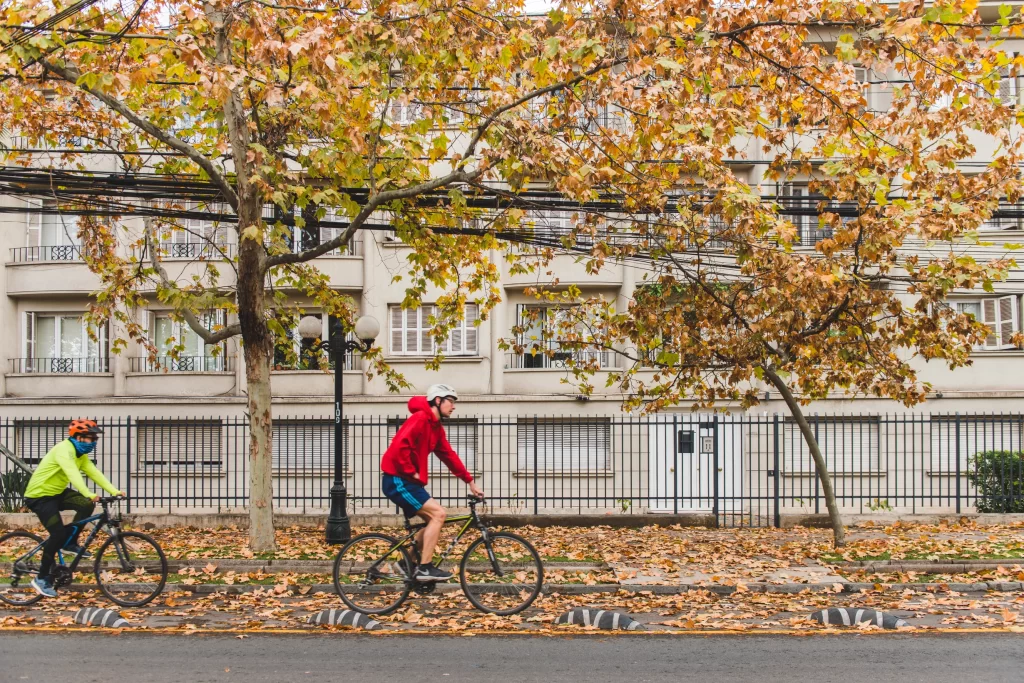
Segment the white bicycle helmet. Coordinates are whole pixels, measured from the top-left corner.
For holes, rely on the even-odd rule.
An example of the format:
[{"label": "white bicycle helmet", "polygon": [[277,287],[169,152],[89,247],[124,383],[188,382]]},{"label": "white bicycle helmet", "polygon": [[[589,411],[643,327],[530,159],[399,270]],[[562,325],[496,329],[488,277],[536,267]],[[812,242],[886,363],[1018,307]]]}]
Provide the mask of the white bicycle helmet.
[{"label": "white bicycle helmet", "polygon": [[434,384],[429,387],[426,396],[428,403],[433,404],[434,400],[438,398],[452,398],[456,400],[459,398],[456,390],[451,386],[443,384]]}]

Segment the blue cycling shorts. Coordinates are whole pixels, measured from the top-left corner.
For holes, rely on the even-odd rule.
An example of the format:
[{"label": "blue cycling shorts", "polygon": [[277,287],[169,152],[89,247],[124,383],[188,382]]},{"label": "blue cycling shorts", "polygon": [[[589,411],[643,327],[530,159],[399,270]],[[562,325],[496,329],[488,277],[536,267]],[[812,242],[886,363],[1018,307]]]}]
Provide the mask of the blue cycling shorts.
[{"label": "blue cycling shorts", "polygon": [[386,497],[400,507],[408,519],[415,516],[423,506],[432,497],[422,484],[394,475],[382,474],[382,490]]}]

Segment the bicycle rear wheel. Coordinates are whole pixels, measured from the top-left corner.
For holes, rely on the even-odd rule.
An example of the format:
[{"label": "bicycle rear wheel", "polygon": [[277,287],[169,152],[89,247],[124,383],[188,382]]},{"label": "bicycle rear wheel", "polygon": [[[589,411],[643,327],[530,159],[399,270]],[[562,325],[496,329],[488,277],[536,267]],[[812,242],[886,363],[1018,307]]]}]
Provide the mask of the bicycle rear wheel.
[{"label": "bicycle rear wheel", "polygon": [[335,590],[348,607],[359,612],[370,615],[386,615],[397,609],[408,596],[412,585],[409,577],[414,569],[412,561],[405,547],[397,547],[400,541],[384,534],[364,534],[350,540],[340,551],[334,563],[333,575]]},{"label": "bicycle rear wheel", "polygon": [[43,598],[30,585],[31,580],[37,576],[43,548],[28,556],[35,549],[44,542],[40,536],[24,531],[15,531],[0,537],[0,601],[16,606],[24,606],[36,603]]},{"label": "bicycle rear wheel", "polygon": [[160,546],[153,538],[138,532],[120,532],[105,541],[97,553],[94,570],[98,585],[103,594],[119,606],[136,607],[147,604],[160,594],[166,582],[168,574],[168,563]]},{"label": "bicycle rear wheel", "polygon": [[463,591],[473,606],[485,612],[506,616],[515,614],[529,607],[540,593],[543,583],[543,567],[538,553],[528,541],[510,532],[489,533],[489,541],[479,537],[467,550],[460,564],[460,580]]}]

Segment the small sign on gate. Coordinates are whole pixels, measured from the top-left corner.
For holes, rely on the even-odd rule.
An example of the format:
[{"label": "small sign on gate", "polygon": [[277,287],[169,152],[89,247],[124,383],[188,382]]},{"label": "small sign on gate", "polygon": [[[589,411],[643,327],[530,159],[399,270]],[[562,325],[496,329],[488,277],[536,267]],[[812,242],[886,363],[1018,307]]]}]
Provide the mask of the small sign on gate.
[{"label": "small sign on gate", "polygon": [[714,450],[714,436],[701,436],[701,453],[712,453]]}]

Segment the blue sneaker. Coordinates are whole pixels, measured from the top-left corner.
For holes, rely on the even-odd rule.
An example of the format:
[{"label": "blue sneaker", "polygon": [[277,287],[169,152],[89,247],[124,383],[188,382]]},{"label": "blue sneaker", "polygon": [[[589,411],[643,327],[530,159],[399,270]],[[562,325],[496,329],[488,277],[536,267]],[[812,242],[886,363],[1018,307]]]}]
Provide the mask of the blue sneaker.
[{"label": "blue sneaker", "polygon": [[57,593],[53,587],[51,580],[48,578],[35,577],[29,584],[36,590],[36,592],[45,597],[57,597]]}]

